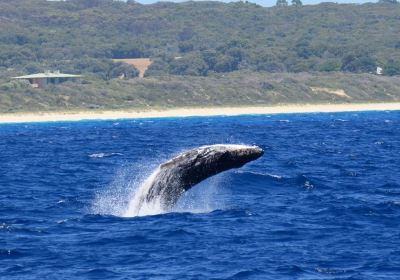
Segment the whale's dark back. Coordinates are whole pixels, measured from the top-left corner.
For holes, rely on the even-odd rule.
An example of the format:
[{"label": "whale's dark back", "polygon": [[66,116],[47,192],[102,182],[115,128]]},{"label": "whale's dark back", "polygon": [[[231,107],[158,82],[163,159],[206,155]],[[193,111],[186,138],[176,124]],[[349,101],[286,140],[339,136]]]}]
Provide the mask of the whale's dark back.
[{"label": "whale's dark back", "polygon": [[190,150],[181,154],[167,162],[160,165],[159,169],[145,198],[148,203],[155,199],[159,199],[163,208],[168,209],[175,205],[180,196],[186,191],[203,180],[219,173],[233,168],[237,168],[241,167],[248,162],[252,161],[262,156],[264,152],[261,148],[255,146],[233,145],[213,145],[209,146],[205,146]]}]

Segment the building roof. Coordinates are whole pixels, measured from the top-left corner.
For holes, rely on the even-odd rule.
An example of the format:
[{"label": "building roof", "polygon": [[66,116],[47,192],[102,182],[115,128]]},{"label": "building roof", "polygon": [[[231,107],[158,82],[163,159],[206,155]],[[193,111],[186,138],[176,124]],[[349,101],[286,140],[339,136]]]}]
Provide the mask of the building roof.
[{"label": "building roof", "polygon": [[34,74],[15,77],[11,78],[14,79],[26,79],[45,78],[78,78],[83,76],[81,75],[67,74],[56,71],[55,72],[45,71],[47,72]]}]

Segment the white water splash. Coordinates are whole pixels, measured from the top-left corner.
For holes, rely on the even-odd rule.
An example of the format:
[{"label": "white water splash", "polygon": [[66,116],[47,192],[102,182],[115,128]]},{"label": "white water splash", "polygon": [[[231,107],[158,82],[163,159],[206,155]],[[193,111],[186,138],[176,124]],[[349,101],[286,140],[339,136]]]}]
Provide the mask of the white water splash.
[{"label": "white water splash", "polygon": [[131,199],[132,195],[144,179],[142,174],[146,174],[150,167],[146,165],[138,165],[136,166],[127,166],[123,167],[117,172],[113,181],[106,187],[97,192],[91,206],[89,211],[93,214],[108,215],[118,216],[122,217],[126,211]]},{"label": "white water splash", "polygon": [[[219,181],[222,175],[210,178],[199,184],[195,189],[202,191],[196,192],[191,189],[189,192],[183,193],[181,198],[176,206],[172,209],[165,210],[162,204],[161,196],[151,199],[151,201],[147,201],[146,196],[154,184],[154,180],[164,180],[166,174],[158,174],[162,172],[158,166],[145,180],[137,180],[141,176],[137,176],[132,180],[126,181],[122,175],[116,176],[121,179],[115,181],[108,190],[101,192],[97,195],[92,208],[93,212],[97,214],[105,214],[126,217],[144,216],[162,214],[168,212],[209,212],[219,208],[215,198],[216,194],[215,186],[219,185]],[[207,149],[219,150],[223,151],[253,148],[261,149],[255,146],[251,146],[234,144],[217,144],[198,147],[196,152],[207,152]],[[167,164],[179,159],[186,154],[182,153],[165,163]],[[174,183],[167,179],[165,179],[164,185]],[[150,174],[141,170],[136,174]],[[133,171],[128,169],[127,172],[131,171],[129,174]],[[168,186],[172,188],[175,186]]]},{"label": "white water splash", "polygon": [[155,215],[164,213],[161,203],[160,199],[154,199],[150,202],[146,202],[146,195],[151,187],[153,183],[155,178],[159,171],[158,167],[137,189],[133,192],[127,209],[122,216],[125,217],[131,217],[140,216]]},{"label": "white water splash", "polygon": [[100,158],[107,157],[116,156],[120,156],[124,154],[120,153],[104,153],[100,152],[102,153],[96,153],[88,155],[88,157],[93,158]]},{"label": "white water splash", "polygon": [[208,213],[216,210],[227,209],[226,200],[227,194],[228,190],[223,187],[225,185],[229,185],[228,178],[227,174],[219,174],[205,180],[197,185],[187,192],[182,195],[174,209],[175,212],[203,213]]},{"label": "white water splash", "polygon": [[[202,182],[189,191],[183,194],[175,207],[167,211],[161,205],[160,199],[154,199],[150,202],[146,201],[145,197],[149,190],[156,176],[159,171],[159,167],[155,168],[153,172],[145,172],[150,170],[150,166],[139,166],[139,168],[131,167],[125,168],[118,173],[115,180],[104,190],[97,193],[91,208],[91,213],[95,214],[119,216],[120,217],[132,217],[154,215],[163,214],[169,212],[207,213],[219,209],[223,209],[223,202],[218,200],[217,197],[221,190],[220,186],[223,175],[217,175]],[[132,170],[139,169],[136,175],[132,176]],[[139,174],[151,174],[147,178]]]}]

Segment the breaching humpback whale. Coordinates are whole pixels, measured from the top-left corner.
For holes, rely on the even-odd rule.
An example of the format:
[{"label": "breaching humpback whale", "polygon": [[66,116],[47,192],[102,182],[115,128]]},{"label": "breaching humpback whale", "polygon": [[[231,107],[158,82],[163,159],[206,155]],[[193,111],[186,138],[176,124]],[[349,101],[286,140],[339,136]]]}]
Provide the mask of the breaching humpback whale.
[{"label": "breaching humpback whale", "polygon": [[151,204],[156,201],[163,210],[171,209],[176,203],[181,195],[195,185],[207,178],[227,170],[234,168],[238,168],[249,162],[261,157],[264,153],[262,149],[256,146],[234,145],[225,145],[219,144],[217,145],[203,146],[182,153],[170,160],[160,165],[158,169],[151,176],[146,183],[146,188],[139,199],[136,211],[139,211],[143,204]]}]

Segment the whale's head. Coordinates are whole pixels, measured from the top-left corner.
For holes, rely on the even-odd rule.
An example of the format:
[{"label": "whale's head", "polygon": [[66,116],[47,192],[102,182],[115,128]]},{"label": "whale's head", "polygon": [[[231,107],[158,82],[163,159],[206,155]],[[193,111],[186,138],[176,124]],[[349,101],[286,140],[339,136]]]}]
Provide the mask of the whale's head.
[{"label": "whale's head", "polygon": [[208,177],[233,168],[239,168],[247,163],[257,159],[265,153],[260,147],[243,145],[234,145],[219,144],[215,145],[203,146],[181,154],[160,166],[161,168],[166,169],[179,170],[180,178],[186,182],[187,189]]},{"label": "whale's head", "polygon": [[205,146],[199,148],[199,152],[202,156],[196,161],[204,161],[204,164],[210,168],[214,168],[220,172],[226,170],[233,168],[238,168],[249,162],[256,160],[264,154],[264,152],[261,148],[257,146],[237,145],[230,145],[219,144],[215,145]]}]

